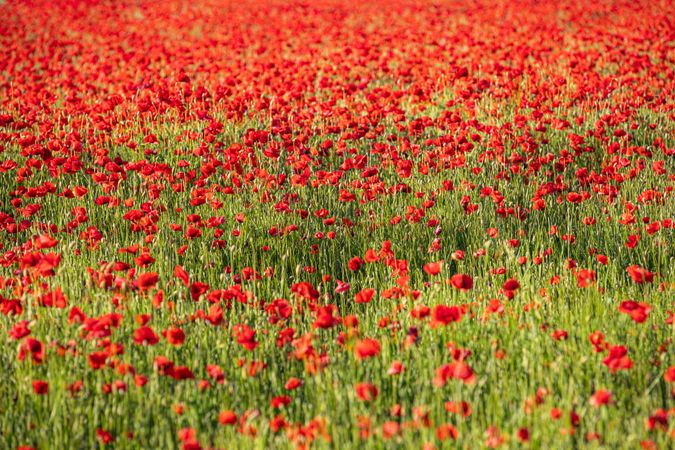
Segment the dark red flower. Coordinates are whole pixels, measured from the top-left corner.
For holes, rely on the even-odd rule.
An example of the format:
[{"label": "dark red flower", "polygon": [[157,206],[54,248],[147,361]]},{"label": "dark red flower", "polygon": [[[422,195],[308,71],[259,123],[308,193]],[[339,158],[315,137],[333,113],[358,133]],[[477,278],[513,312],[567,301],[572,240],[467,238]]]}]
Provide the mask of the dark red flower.
[{"label": "dark red flower", "polygon": [[138,289],[142,291],[148,290],[153,288],[157,284],[159,277],[157,273],[151,272],[147,272],[149,273],[144,273],[138,276],[134,282],[134,286]]},{"label": "dark red flower", "polygon": [[460,307],[456,306],[436,305],[432,310],[432,320],[433,324],[447,325],[454,322],[460,322],[462,315],[462,311]]},{"label": "dark red flower", "polygon": [[155,345],[159,342],[159,338],[149,326],[142,326],[134,331],[133,339],[134,337],[134,343],[138,345]]},{"label": "dark red flower", "polygon": [[456,289],[463,291],[467,291],[473,289],[473,279],[469,275],[463,274],[455,274],[450,279],[452,286]]}]

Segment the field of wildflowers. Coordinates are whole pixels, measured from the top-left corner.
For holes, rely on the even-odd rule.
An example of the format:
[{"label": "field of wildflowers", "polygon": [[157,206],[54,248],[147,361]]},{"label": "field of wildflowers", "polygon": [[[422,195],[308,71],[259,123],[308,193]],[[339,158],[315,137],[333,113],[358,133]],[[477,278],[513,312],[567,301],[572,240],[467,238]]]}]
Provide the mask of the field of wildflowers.
[{"label": "field of wildflowers", "polygon": [[667,449],[675,446],[675,24],[672,1],[563,0],[315,1],[229,0],[6,0],[0,8],[0,449],[446,449]]}]

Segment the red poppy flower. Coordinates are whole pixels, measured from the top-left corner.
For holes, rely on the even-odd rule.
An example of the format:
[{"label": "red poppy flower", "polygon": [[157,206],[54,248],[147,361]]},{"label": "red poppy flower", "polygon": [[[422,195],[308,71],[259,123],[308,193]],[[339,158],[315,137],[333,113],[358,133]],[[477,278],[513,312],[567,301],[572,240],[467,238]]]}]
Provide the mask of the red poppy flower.
[{"label": "red poppy flower", "polygon": [[182,266],[178,265],[174,267],[174,276],[175,276],[182,281],[182,282],[186,287],[189,286],[189,276],[187,272]]},{"label": "red poppy flower", "polygon": [[470,404],[465,401],[455,402],[449,401],[444,404],[446,411],[454,414],[458,414],[464,417],[469,417],[472,413]]},{"label": "red poppy flower", "polygon": [[432,321],[434,324],[447,325],[454,322],[460,322],[462,315],[462,310],[457,306],[436,305],[432,311]]},{"label": "red poppy flower", "polygon": [[106,361],[108,358],[108,354],[105,352],[92,352],[88,357],[88,361],[92,369],[96,370],[105,367]]},{"label": "red poppy flower", "polygon": [[411,311],[411,316],[417,319],[422,319],[430,315],[431,314],[431,310],[428,306],[424,305],[416,305]]},{"label": "red poppy flower", "polygon": [[162,332],[168,343],[172,345],[178,346],[182,345],[185,339],[185,335],[182,329],[175,327],[173,327]]},{"label": "red poppy flower", "polygon": [[391,365],[387,372],[388,375],[398,375],[404,371],[405,369],[404,365],[399,361],[393,361]]},{"label": "red poppy flower", "polygon": [[344,282],[340,280],[336,280],[337,285],[334,291],[336,293],[343,293],[349,291],[351,287],[349,283],[348,282]]},{"label": "red poppy flower", "polygon": [[222,425],[233,425],[237,423],[237,416],[233,411],[229,410],[224,410],[219,413],[218,420],[218,422]]},{"label": "red poppy flower", "polygon": [[366,263],[371,263],[379,261],[380,258],[376,251],[372,249],[368,249],[365,254],[365,255],[364,259]]},{"label": "red poppy flower", "polygon": [[524,427],[517,430],[517,437],[521,442],[525,443],[529,442],[530,438],[530,433],[528,429]]},{"label": "red poppy flower", "polygon": [[30,335],[31,331],[29,327],[29,322],[25,320],[18,322],[9,330],[9,335],[11,340],[19,340],[26,336]]},{"label": "red poppy flower", "polygon": [[111,443],[115,441],[113,435],[109,432],[99,427],[96,431],[96,437],[104,446]]},{"label": "red poppy flower", "polygon": [[607,357],[603,359],[603,364],[609,368],[611,373],[614,373],[620,370],[628,370],[633,366],[633,362],[627,354],[628,354],[626,347],[619,345],[610,348],[609,353]]},{"label": "red poppy flower", "polygon": [[362,259],[358,256],[351,258],[348,264],[348,268],[352,271],[357,271],[363,264],[364,263]]},{"label": "red poppy flower", "polygon": [[290,378],[289,378],[284,387],[288,390],[294,390],[302,386],[303,382],[299,379],[294,377]]},{"label": "red poppy flower", "polygon": [[630,316],[632,320],[638,323],[643,323],[648,317],[652,309],[650,305],[641,302],[639,303],[632,300],[624,300],[619,306],[619,311]]},{"label": "red poppy flower", "polygon": [[508,280],[503,284],[502,289],[505,291],[515,291],[520,288],[520,284],[519,283],[516,279],[512,278]]},{"label": "red poppy flower", "polygon": [[663,409],[657,409],[653,414],[648,417],[646,424],[648,430],[651,431],[655,429],[659,429],[665,432],[668,428],[668,413]]},{"label": "red poppy flower", "polygon": [[380,352],[380,344],[377,340],[373,339],[364,339],[357,342],[354,349],[355,354],[357,358],[361,360],[371,358],[377,356]]},{"label": "red poppy flower", "polygon": [[59,241],[46,234],[44,234],[34,239],[34,244],[36,249],[43,249],[55,247]]},{"label": "red poppy flower", "polygon": [[17,358],[19,361],[23,361],[28,354],[30,354],[33,364],[40,364],[44,362],[45,354],[45,348],[44,344],[40,341],[31,337],[26,337],[22,342],[20,346]]},{"label": "red poppy flower", "polygon": [[598,389],[591,397],[589,401],[590,404],[595,407],[599,407],[611,403],[612,401],[613,394],[609,391],[602,389]]},{"label": "red poppy flower", "polygon": [[355,295],[355,302],[358,303],[370,303],[376,291],[374,289],[370,288],[364,288]]},{"label": "red poppy flower", "polygon": [[455,274],[450,279],[452,286],[456,289],[463,291],[467,291],[473,289],[473,279],[469,275],[463,274]]},{"label": "red poppy flower", "polygon": [[242,346],[247,350],[251,351],[255,349],[259,344],[256,340],[256,331],[252,329],[246,325],[238,325],[234,327],[234,331],[236,335],[237,341]]},{"label": "red poppy flower", "polygon": [[159,338],[149,326],[142,326],[135,330],[133,336],[135,344],[140,345],[155,345],[159,342]]},{"label": "red poppy flower", "polygon": [[665,371],[664,376],[664,380],[669,383],[675,383],[675,366],[671,366]]},{"label": "red poppy flower", "polygon": [[428,274],[432,276],[435,276],[439,274],[442,268],[442,262],[430,262],[432,263],[428,263],[423,266],[423,270]]},{"label": "red poppy flower", "polygon": [[577,286],[581,288],[585,288],[591,285],[595,282],[596,276],[594,271],[590,269],[582,269],[577,272],[576,279],[577,277]]},{"label": "red poppy flower", "polygon": [[568,338],[568,334],[567,331],[563,330],[554,330],[551,335],[554,340],[558,341],[562,340],[566,340]]},{"label": "red poppy flower", "polygon": [[648,270],[636,265],[630,265],[626,270],[629,275],[633,280],[635,282],[639,284],[648,283],[653,283],[654,273],[648,271]]},{"label": "red poppy flower", "polygon": [[313,325],[316,328],[326,329],[331,328],[336,325],[340,323],[340,319],[333,315],[336,311],[336,307],[333,305],[328,305],[323,307],[322,307],[317,310],[316,319]]},{"label": "red poppy flower", "polygon": [[195,378],[193,373],[188,367],[184,366],[175,366],[168,370],[166,374],[175,380],[191,380]]},{"label": "red poppy flower", "polygon": [[458,438],[459,434],[458,430],[454,426],[450,424],[442,424],[437,427],[435,433],[437,440],[443,441],[449,439],[455,440]]},{"label": "red poppy flower", "polygon": [[398,422],[390,421],[386,421],[382,426],[382,435],[384,439],[390,439],[395,436],[399,434],[400,430],[400,426]]},{"label": "red poppy flower", "polygon": [[442,366],[436,370],[436,376],[433,383],[437,386],[442,386],[446,384],[447,380],[452,379],[456,379],[460,380],[465,384],[475,384],[476,378],[472,368],[467,364],[460,361],[456,361]]},{"label": "red poppy flower", "polygon": [[273,398],[271,402],[271,404],[272,408],[279,409],[281,408],[289,405],[292,399],[288,396],[282,395],[283,396],[278,396]]},{"label": "red poppy flower", "polygon": [[49,386],[48,382],[40,380],[36,380],[32,382],[34,393],[38,395],[45,395],[47,394],[49,390]]},{"label": "red poppy flower", "polygon": [[365,382],[361,382],[363,383],[358,383],[355,387],[356,393],[358,398],[363,401],[371,401],[375,400],[378,396],[379,392],[378,388],[373,384]]},{"label": "red poppy flower", "polygon": [[151,289],[158,283],[159,277],[157,273],[153,272],[147,272],[149,273],[144,273],[138,276],[134,282],[134,286],[138,289],[143,291]]}]

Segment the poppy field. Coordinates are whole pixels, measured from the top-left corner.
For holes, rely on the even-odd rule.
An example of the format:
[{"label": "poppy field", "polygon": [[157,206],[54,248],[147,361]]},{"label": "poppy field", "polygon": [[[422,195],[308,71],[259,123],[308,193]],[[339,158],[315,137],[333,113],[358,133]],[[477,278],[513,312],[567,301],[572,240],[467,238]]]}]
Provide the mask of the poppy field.
[{"label": "poppy field", "polygon": [[0,12],[0,449],[484,449],[666,449],[675,447],[675,27],[672,1],[566,0],[378,1],[183,0],[4,0]]}]

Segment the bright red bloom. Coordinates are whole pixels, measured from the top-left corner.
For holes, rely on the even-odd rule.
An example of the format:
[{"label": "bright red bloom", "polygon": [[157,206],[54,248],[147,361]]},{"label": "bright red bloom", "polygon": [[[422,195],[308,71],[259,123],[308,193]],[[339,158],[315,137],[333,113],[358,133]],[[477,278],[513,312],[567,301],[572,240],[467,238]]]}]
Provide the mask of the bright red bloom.
[{"label": "bright red bloom", "polygon": [[391,365],[387,372],[388,375],[398,375],[404,371],[405,369],[404,365],[399,361],[393,361]]},{"label": "bright red bloom", "polygon": [[173,327],[162,332],[168,343],[172,345],[178,346],[182,345],[185,339],[185,335],[182,329],[175,327]]},{"label": "bright red bloom", "polygon": [[40,249],[50,248],[54,247],[58,244],[58,240],[57,240],[46,234],[44,234],[34,239],[35,248]]},{"label": "bright red bloom", "polygon": [[182,281],[182,282],[186,287],[190,284],[189,280],[189,276],[186,270],[181,266],[180,265],[176,265],[174,269],[174,276],[175,276]]},{"label": "bright red bloom", "polygon": [[646,426],[649,431],[651,431],[655,429],[659,429],[665,432],[668,428],[668,412],[663,409],[658,409],[650,416],[648,418],[646,422]]},{"label": "bright red bloom", "polygon": [[291,377],[293,378],[289,378],[284,387],[288,390],[294,390],[302,386],[303,384],[302,380],[298,379],[299,378]]},{"label": "bright red bloom", "polygon": [[334,305],[328,305],[323,307],[322,307],[317,310],[316,319],[313,325],[316,328],[326,329],[331,328],[336,325],[340,323],[340,319],[332,314],[336,313],[336,309]]},{"label": "bright red bloom", "polygon": [[159,342],[159,338],[149,326],[142,326],[135,330],[133,335],[134,339],[134,343],[138,345],[155,345]]},{"label": "bright red bloom", "polygon": [[445,440],[450,439],[454,440],[458,438],[459,434],[457,429],[453,425],[449,424],[442,424],[437,427],[435,433],[437,439],[441,441]]},{"label": "bright red bloom", "polygon": [[454,414],[458,414],[464,417],[469,417],[472,413],[470,404],[465,401],[455,402],[447,401],[444,406],[447,411]]},{"label": "bright red bloom", "polygon": [[372,249],[368,249],[365,254],[365,255],[364,259],[366,263],[371,263],[379,261],[380,258],[376,251]]},{"label": "bright red bloom", "polygon": [[32,382],[34,393],[38,395],[46,395],[49,391],[49,386],[48,382],[40,380],[36,380]]},{"label": "bright red bloom", "polygon": [[363,401],[372,401],[376,399],[379,395],[379,391],[377,387],[373,384],[365,382],[361,382],[355,386],[356,393],[358,398]]},{"label": "bright red bloom", "polygon": [[43,363],[45,356],[45,348],[44,344],[40,341],[31,337],[26,337],[22,342],[20,346],[17,359],[22,362],[29,353],[34,364],[39,364]]},{"label": "bright red bloom", "polygon": [[355,302],[358,303],[370,303],[376,291],[374,289],[370,288],[364,288],[364,289],[358,292],[355,296]]},{"label": "bright red bloom", "polygon": [[502,287],[504,291],[515,291],[520,288],[520,284],[519,283],[516,279],[512,278],[504,282]]},{"label": "bright red bloom", "polygon": [[456,306],[436,305],[432,311],[432,321],[434,324],[447,325],[454,322],[459,322],[462,317],[462,311],[460,307]]},{"label": "bright red bloom", "polygon": [[105,352],[92,352],[88,357],[88,361],[92,369],[96,370],[105,367],[106,361],[109,355]]},{"label": "bright red bloom", "polygon": [[343,282],[340,280],[336,280],[337,287],[335,288],[334,292],[340,294],[338,293],[343,293],[349,291],[351,287],[349,283],[347,282]]},{"label": "bright red bloom", "polygon": [[374,357],[380,354],[380,344],[377,340],[373,339],[364,339],[357,342],[354,349],[354,353],[358,359],[366,359]]},{"label": "bright red bloom", "polygon": [[666,371],[664,374],[664,380],[669,383],[675,383],[675,366],[670,366]]},{"label": "bright red bloom", "polygon": [[593,346],[596,353],[600,353],[604,351],[608,348],[608,344],[605,342],[604,338],[605,338],[604,334],[598,331],[594,331],[589,337],[589,340]]},{"label": "bright red bloom", "polygon": [[599,407],[611,403],[612,401],[613,394],[609,391],[602,389],[598,389],[591,397],[589,401],[591,405],[595,407]]},{"label": "bright red bloom", "polygon": [[411,316],[417,319],[422,319],[430,315],[431,311],[431,310],[428,306],[424,305],[416,305],[411,311]]},{"label": "bright red bloom", "polygon": [[467,364],[461,361],[457,361],[442,366],[436,370],[436,376],[433,383],[437,386],[444,386],[449,379],[456,379],[460,380],[465,384],[471,384],[475,383],[476,379],[473,369]]},{"label": "bright red bloom", "polygon": [[627,354],[628,354],[626,347],[619,345],[618,346],[614,346],[609,349],[609,353],[607,357],[603,359],[603,364],[609,368],[611,373],[614,373],[620,370],[628,370],[633,366],[633,362]]},{"label": "bright red bloom", "polygon": [[641,323],[645,322],[649,315],[652,309],[650,305],[641,302],[639,303],[632,300],[624,300],[619,306],[619,311],[630,316],[632,320],[637,323]]},{"label": "bright red bloom", "polygon": [[562,340],[566,340],[568,337],[568,332],[564,330],[559,329],[554,331],[553,331],[551,335],[554,340],[558,341]]},{"label": "bright red bloom", "polygon": [[234,329],[235,335],[236,333],[237,342],[241,345],[247,350],[251,351],[255,349],[259,344],[256,340],[256,331],[252,329],[246,325],[237,325]]},{"label": "bright red bloom", "polygon": [[31,331],[29,327],[29,321],[24,320],[15,324],[9,331],[9,335],[11,340],[19,340],[26,336],[30,335]]},{"label": "bright red bloom", "polygon": [[578,271],[576,276],[577,280],[577,286],[581,288],[585,288],[593,284],[596,279],[596,275],[594,270],[588,269],[582,269]]},{"label": "bright red bloom", "polygon": [[138,276],[134,282],[134,286],[138,289],[142,291],[148,290],[153,288],[157,284],[159,277],[157,273],[151,272],[147,272],[149,273],[144,273]]},{"label": "bright red bloom", "polygon": [[524,428],[520,428],[517,432],[517,437],[520,441],[524,443],[529,442],[530,438],[530,433],[528,429],[523,427]]},{"label": "bright red bloom", "polygon": [[207,292],[209,288],[208,284],[201,282],[193,282],[189,287],[190,296],[193,301],[199,301],[200,297]]},{"label": "bright red bloom", "polygon": [[219,413],[218,420],[218,422],[222,425],[233,425],[237,423],[237,416],[233,411],[229,410],[224,410]]},{"label": "bright red bloom", "polygon": [[109,432],[99,427],[96,431],[96,437],[100,442],[104,446],[111,443],[115,441],[113,435]]},{"label": "bright red bloom", "polygon": [[442,268],[442,262],[432,262],[424,265],[423,270],[428,274],[432,276],[435,276],[439,274]]},{"label": "bright red bloom", "polygon": [[271,402],[271,404],[272,408],[279,409],[281,408],[289,405],[292,399],[288,396],[282,395],[283,396],[278,396],[273,398]]},{"label": "bright red bloom", "polygon": [[362,259],[358,256],[351,258],[349,262],[348,263],[348,268],[352,271],[357,271],[364,263]]},{"label": "bright red bloom", "polygon": [[635,282],[639,284],[648,283],[653,282],[654,277],[654,273],[648,271],[648,270],[636,265],[631,265],[625,270],[633,280]]},{"label": "bright red bloom", "polygon": [[390,439],[399,434],[401,428],[399,423],[394,421],[386,421],[382,426],[382,435],[384,439]]},{"label": "bright red bloom", "polygon": [[195,378],[193,373],[188,367],[184,366],[175,366],[169,370],[166,374],[175,380],[190,380]]},{"label": "bright red bloom", "polygon": [[450,279],[451,283],[454,288],[459,290],[466,291],[473,289],[473,279],[469,275],[463,274],[455,274]]}]

